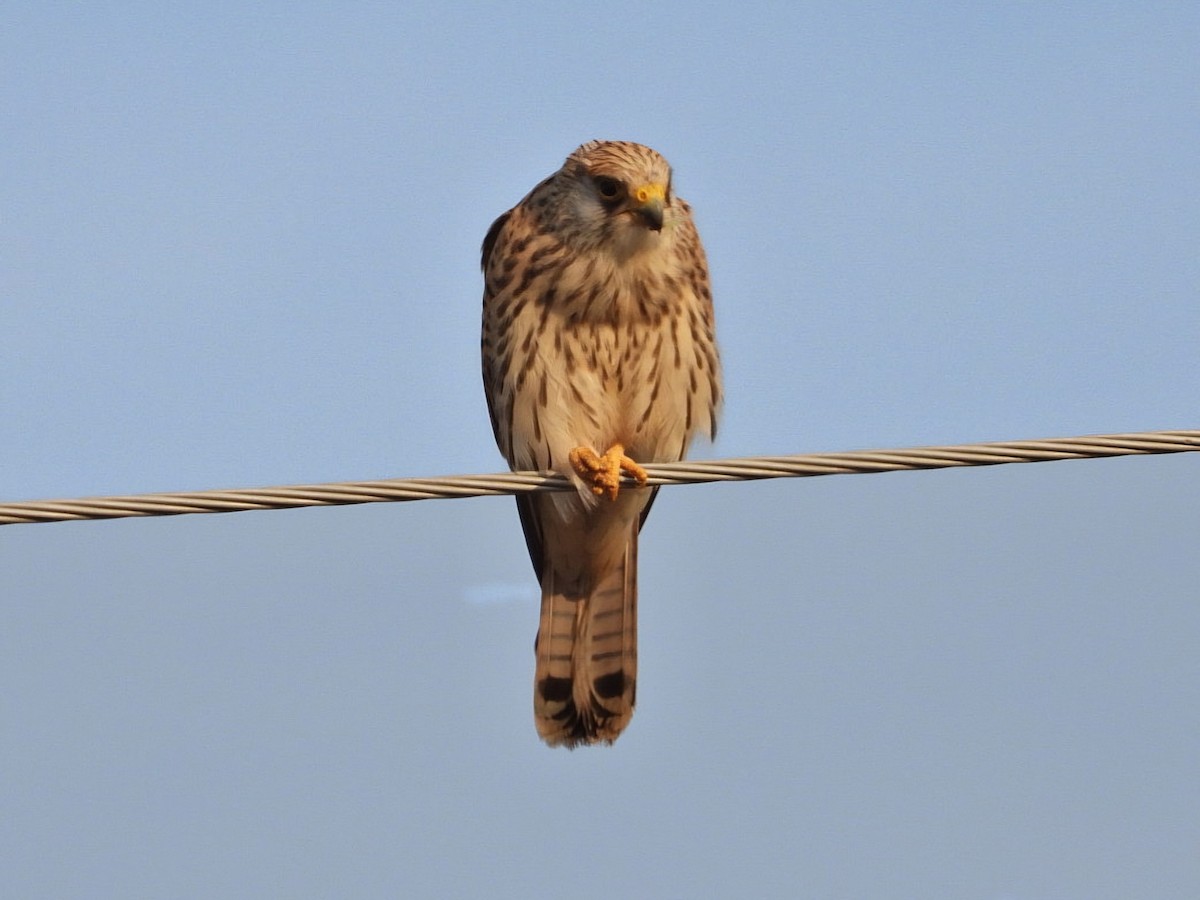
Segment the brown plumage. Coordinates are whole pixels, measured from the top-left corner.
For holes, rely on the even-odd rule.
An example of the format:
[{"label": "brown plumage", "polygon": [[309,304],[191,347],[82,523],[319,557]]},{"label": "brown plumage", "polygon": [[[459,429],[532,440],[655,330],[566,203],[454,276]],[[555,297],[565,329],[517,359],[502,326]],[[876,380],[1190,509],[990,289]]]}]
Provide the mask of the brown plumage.
[{"label": "brown plumage", "polygon": [[674,194],[670,166],[656,151],[635,143],[593,141],[578,148],[559,169],[492,225],[483,243],[484,290],[482,349],[484,386],[497,444],[513,470],[552,470],[574,479],[578,492],[528,495],[516,498],[529,552],[542,589],[541,619],[536,646],[535,719],[540,736],[550,745],[573,745],[615,741],[633,714],[636,677],[636,570],[638,534],[657,489],[618,487],[621,471],[645,480],[637,462],[679,461],[696,433],[714,435],[721,398],[721,380],[706,259],[687,204]]}]

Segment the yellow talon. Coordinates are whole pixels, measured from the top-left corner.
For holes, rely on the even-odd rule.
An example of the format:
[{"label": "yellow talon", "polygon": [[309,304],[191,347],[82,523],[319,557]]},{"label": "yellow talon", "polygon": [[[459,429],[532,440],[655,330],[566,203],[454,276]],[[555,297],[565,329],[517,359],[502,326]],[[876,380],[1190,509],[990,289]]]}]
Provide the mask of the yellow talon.
[{"label": "yellow talon", "polygon": [[637,462],[625,455],[623,444],[613,444],[603,456],[599,456],[589,447],[578,447],[569,452],[569,460],[572,466],[581,479],[590,484],[592,492],[598,496],[606,496],[614,502],[618,496],[622,472],[637,480],[639,485],[646,485],[648,474]]}]

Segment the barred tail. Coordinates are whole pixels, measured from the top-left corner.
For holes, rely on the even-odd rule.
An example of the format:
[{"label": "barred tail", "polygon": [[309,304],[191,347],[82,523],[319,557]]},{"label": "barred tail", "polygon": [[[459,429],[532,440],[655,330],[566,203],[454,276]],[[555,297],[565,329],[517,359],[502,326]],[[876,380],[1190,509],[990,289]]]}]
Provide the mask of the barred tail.
[{"label": "barred tail", "polygon": [[638,522],[629,528],[624,554],[590,586],[573,593],[556,583],[553,568],[548,566],[543,576],[541,614],[537,643],[534,705],[536,725],[542,740],[555,747],[614,741],[628,724],[634,709],[637,662],[636,643],[636,583]]}]

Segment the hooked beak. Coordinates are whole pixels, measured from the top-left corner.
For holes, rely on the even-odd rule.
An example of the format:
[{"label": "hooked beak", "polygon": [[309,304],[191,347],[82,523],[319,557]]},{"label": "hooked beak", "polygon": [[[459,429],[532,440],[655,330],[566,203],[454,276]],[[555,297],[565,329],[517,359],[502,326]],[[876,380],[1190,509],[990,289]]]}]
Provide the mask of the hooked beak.
[{"label": "hooked beak", "polygon": [[664,211],[666,191],[663,185],[656,183],[651,183],[639,187],[632,192],[632,210],[643,220],[647,227],[654,231],[661,231],[664,223]]}]

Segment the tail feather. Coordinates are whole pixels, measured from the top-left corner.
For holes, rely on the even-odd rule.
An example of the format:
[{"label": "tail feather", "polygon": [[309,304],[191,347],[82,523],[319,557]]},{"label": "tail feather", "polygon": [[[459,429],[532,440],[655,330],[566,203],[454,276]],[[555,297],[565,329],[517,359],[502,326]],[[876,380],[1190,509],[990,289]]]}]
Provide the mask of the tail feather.
[{"label": "tail feather", "polygon": [[634,709],[637,665],[636,628],[637,521],[630,526],[623,555],[591,584],[557,585],[553,567],[546,567],[542,581],[541,620],[536,648],[535,719],[539,735],[550,745],[572,746],[614,741],[628,724]]}]

